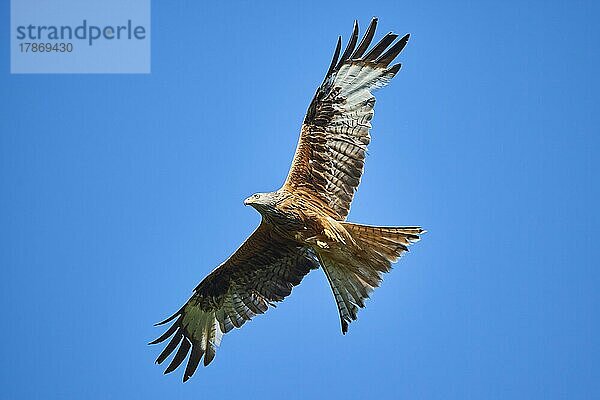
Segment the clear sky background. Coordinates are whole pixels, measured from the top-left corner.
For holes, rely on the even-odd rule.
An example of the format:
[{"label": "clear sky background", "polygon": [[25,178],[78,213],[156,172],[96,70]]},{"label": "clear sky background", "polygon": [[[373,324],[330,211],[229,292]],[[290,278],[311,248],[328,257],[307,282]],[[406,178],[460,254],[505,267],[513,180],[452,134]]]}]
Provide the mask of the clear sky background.
[{"label": "clear sky background", "polygon": [[[148,75],[9,75],[8,0],[0,7],[0,205],[1,397],[9,399],[54,398],[220,398],[304,399],[309,398],[408,398],[415,399],[600,398],[598,195],[600,18],[598,2],[504,2],[352,1],[287,5],[282,2],[154,2],[152,6],[152,73]],[[174,312],[207,273],[232,253],[260,221],[257,213],[241,203],[252,192],[278,189],[288,171],[304,112],[328,65],[338,34],[347,39],[356,18],[363,29],[374,14],[380,17],[379,36],[390,30],[414,35],[401,57],[404,67],[389,87],[379,92],[366,171],[349,219],[357,222],[386,225],[422,225],[430,232],[393,269],[343,338],[333,297],[321,270],[313,271],[285,302],[225,337],[214,362],[183,386],[180,371],[167,376],[153,362],[161,348],[145,344],[163,331],[151,325]]]}]

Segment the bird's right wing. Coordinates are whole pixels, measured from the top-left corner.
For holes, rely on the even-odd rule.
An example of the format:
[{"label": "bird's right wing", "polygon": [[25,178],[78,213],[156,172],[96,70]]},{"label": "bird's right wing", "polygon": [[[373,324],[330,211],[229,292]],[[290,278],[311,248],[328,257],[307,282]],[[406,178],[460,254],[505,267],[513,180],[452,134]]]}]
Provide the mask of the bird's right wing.
[{"label": "bird's right wing", "polygon": [[352,199],[361,179],[367,147],[370,142],[370,122],[374,113],[375,98],[371,92],[386,85],[400,69],[400,63],[389,66],[408,42],[409,34],[394,42],[398,36],[391,32],[385,35],[376,45],[369,49],[377,24],[377,19],[374,17],[358,47],[358,26],[355,21],[353,33],[343,54],[339,57],[341,50],[341,37],[338,41],[331,65],[322,84],[318,89],[309,107],[302,126],[301,134],[295,155],[284,187],[291,191],[301,189],[310,193],[319,199],[330,208],[329,214],[337,220],[342,220],[347,217]]},{"label": "bird's right wing", "polygon": [[306,274],[319,266],[317,257],[310,248],[301,247],[274,234],[268,225],[263,222],[233,255],[204,279],[196,288],[192,296],[182,308],[169,318],[156,325],[161,325],[175,320],[168,330],[150,344],[160,343],[173,336],[156,361],[160,365],[177,347],[178,350],[164,373],[171,372],[181,365],[191,350],[183,378],[184,382],[192,376],[204,355],[204,366],[212,361],[223,334],[240,327],[255,315],[264,313],[273,302],[281,301],[291,293],[293,286],[298,285]]}]

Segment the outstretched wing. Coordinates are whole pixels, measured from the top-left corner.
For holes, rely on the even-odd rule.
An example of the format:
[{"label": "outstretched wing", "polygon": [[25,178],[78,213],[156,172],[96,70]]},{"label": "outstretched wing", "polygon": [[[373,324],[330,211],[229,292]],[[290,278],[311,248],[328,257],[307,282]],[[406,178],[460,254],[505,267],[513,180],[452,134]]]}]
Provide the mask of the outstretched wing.
[{"label": "outstretched wing", "polygon": [[176,313],[158,325],[174,321],[168,330],[150,344],[160,343],[173,336],[156,361],[160,365],[177,347],[178,350],[164,373],[170,373],[183,363],[188,353],[190,353],[183,379],[184,383],[192,376],[203,356],[205,367],[212,361],[223,334],[240,327],[255,315],[264,313],[273,302],[281,301],[291,293],[293,286],[298,285],[306,274],[319,266],[316,256],[309,248],[301,247],[274,234],[267,224],[262,223],[255,231],[231,257],[211,273],[197,286],[188,302]]},{"label": "outstretched wing", "polygon": [[324,81],[318,89],[309,107],[302,126],[299,142],[285,186],[291,190],[298,188],[309,191],[331,207],[331,216],[342,221],[347,217],[352,199],[361,178],[367,147],[370,141],[369,131],[375,102],[373,91],[386,85],[399,70],[402,64],[389,66],[406,45],[409,38],[408,34],[394,43],[398,35],[390,32],[381,39],[378,44],[368,50],[376,29],[377,19],[373,18],[363,38],[356,48],[358,37],[358,25],[355,20],[353,33],[343,54],[338,60],[341,48],[341,36],[338,40],[334,56]]}]

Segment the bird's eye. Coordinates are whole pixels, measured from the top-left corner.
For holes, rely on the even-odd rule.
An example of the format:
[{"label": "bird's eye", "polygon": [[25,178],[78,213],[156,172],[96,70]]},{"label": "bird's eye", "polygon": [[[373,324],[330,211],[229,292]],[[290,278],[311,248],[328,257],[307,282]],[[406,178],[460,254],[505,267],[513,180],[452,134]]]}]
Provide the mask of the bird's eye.
[{"label": "bird's eye", "polygon": [[255,194],[252,196],[256,199],[260,198],[259,197],[259,194]]}]

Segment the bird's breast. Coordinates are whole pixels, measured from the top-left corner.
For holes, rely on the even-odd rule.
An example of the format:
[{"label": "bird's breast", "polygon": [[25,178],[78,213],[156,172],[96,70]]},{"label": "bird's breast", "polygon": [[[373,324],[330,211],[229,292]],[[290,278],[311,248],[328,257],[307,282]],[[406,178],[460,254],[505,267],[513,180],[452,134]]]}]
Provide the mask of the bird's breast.
[{"label": "bird's breast", "polygon": [[295,241],[302,242],[307,238],[315,235],[315,223],[314,219],[310,217],[310,213],[305,213],[307,211],[289,204],[284,207],[279,207],[268,215],[264,216],[267,220],[278,233],[283,236]]}]

